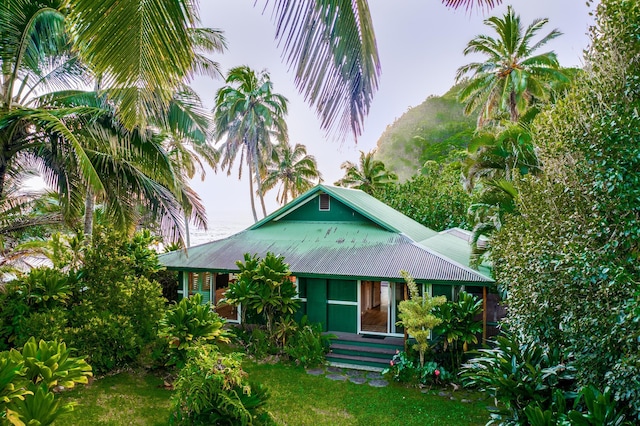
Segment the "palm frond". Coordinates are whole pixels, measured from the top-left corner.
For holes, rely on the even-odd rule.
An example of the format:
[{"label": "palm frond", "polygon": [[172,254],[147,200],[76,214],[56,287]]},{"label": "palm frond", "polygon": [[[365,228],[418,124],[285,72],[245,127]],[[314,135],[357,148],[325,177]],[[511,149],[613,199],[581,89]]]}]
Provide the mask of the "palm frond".
[{"label": "palm frond", "polygon": [[272,2],[272,15],[276,25],[276,38],[283,49],[283,60],[294,69],[296,85],[307,101],[314,107],[321,120],[321,128],[342,138],[351,132],[356,139],[362,132],[362,127],[378,85],[378,78],[381,70],[373,28],[367,2],[363,0],[323,0],[311,2],[296,2],[288,0],[265,0],[265,8]]},{"label": "palm frond", "polygon": [[130,128],[144,123],[148,115],[150,100],[154,98],[161,109],[170,101],[172,92],[185,78],[193,66],[194,48],[189,28],[194,27],[197,17],[193,2],[188,0],[165,1],[161,0],[128,1],[122,0],[76,0],[68,12],[72,31],[81,57],[102,80],[105,85],[123,90],[121,100],[123,104],[120,110],[123,123]]}]

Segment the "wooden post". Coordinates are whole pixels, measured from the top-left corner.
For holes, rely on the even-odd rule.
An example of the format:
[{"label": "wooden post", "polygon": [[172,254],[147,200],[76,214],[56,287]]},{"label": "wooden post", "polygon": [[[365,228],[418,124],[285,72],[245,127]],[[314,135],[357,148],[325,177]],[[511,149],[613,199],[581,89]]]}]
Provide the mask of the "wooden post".
[{"label": "wooden post", "polygon": [[487,336],[487,286],[483,287],[483,323],[483,334],[482,341],[483,345],[486,344]]},{"label": "wooden post", "polygon": [[[406,327],[404,327],[404,349],[406,353],[407,351],[407,346],[408,336],[408,332]],[[406,283],[404,283],[403,286],[403,290],[404,296],[403,294],[404,299],[402,300],[408,300],[408,287]]]}]

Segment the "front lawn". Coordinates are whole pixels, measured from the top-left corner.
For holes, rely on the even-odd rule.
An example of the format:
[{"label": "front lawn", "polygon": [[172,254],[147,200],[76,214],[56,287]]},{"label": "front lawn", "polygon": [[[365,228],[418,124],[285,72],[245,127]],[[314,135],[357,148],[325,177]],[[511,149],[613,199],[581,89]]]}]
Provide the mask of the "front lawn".
[{"label": "front lawn", "polygon": [[[359,385],[348,382],[336,382],[324,377],[311,376],[303,369],[278,364],[272,365],[246,362],[245,367],[251,379],[266,384],[272,393],[267,407],[278,425],[398,425],[483,425],[487,420],[486,401],[477,401],[482,396],[461,391],[451,393],[447,388],[447,396],[439,396],[440,388],[426,393],[392,384],[383,388],[375,388],[366,384]],[[73,400],[79,403],[74,412],[60,418],[57,425],[167,425],[169,416],[171,392],[162,388],[163,380],[157,377],[134,372],[125,372],[97,380],[91,386],[80,386],[75,390],[61,394],[63,402]],[[473,402],[460,402],[463,398]]]}]

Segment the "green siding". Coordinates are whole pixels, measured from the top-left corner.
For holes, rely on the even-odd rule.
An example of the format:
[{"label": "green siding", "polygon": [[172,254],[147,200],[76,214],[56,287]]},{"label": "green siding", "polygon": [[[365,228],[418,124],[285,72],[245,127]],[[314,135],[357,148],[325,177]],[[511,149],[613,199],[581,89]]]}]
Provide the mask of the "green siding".
[{"label": "green siding", "polygon": [[321,323],[323,331],[327,331],[327,284],[325,279],[315,279],[307,278],[307,315],[310,322]]},{"label": "green siding", "polygon": [[328,304],[328,331],[355,333],[357,332],[357,315],[358,307],[353,305],[344,305]]},{"label": "green siding", "polygon": [[316,196],[308,202],[286,215],[286,220],[291,221],[328,221],[351,222],[369,222],[371,221],[334,198],[330,196],[330,210],[326,211],[319,211],[319,197]]},{"label": "green siding", "polygon": [[306,298],[307,296],[307,283],[306,278],[298,278],[298,284],[297,282],[298,288],[298,294],[300,298]]},{"label": "green siding", "polygon": [[294,315],[295,320],[299,322],[302,320],[303,316],[307,315],[306,302],[302,301],[301,301],[299,306],[301,306],[299,308]]},{"label": "green siding", "polygon": [[185,272],[181,271],[178,271],[178,287],[179,285],[178,292],[178,301],[185,297],[184,296],[183,292],[184,288],[184,276]]},{"label": "green siding", "polygon": [[452,292],[453,288],[452,286],[444,285],[439,285],[436,284],[432,285],[432,296],[436,297],[437,296],[442,296],[442,295],[446,296],[447,300],[450,301],[452,300]]},{"label": "green siding", "polygon": [[328,281],[328,299],[333,300],[357,302],[357,281],[353,280],[339,280],[335,279]]}]

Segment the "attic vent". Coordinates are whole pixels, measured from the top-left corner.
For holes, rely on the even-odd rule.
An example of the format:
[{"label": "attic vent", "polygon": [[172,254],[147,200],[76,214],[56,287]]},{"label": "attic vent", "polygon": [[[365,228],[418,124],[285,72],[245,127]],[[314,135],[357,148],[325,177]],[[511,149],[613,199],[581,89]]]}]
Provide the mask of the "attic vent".
[{"label": "attic vent", "polygon": [[329,211],[330,209],[330,196],[327,194],[320,194],[319,199],[319,210],[322,211]]}]

